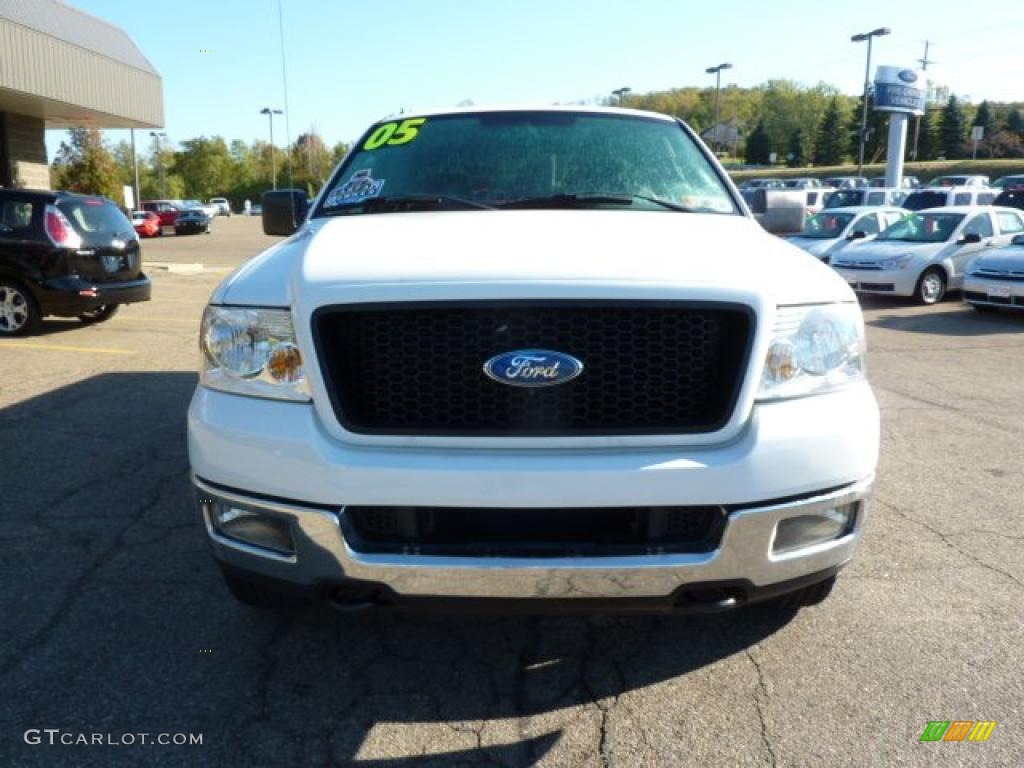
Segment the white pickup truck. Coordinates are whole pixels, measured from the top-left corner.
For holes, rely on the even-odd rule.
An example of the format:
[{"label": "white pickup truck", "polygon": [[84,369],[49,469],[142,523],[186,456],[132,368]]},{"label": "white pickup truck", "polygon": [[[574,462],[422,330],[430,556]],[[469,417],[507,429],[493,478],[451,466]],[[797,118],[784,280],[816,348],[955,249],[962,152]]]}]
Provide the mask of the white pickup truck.
[{"label": "white pickup truck", "polygon": [[793,606],[823,600],[860,539],[878,456],[879,413],[865,374],[864,323],[853,292],[829,267],[760,229],[714,158],[685,124],[667,116],[623,109],[544,107],[533,109],[462,109],[402,116],[376,123],[360,138],[313,202],[297,191],[268,193],[263,202],[264,229],[289,238],[247,262],[215,289],[201,324],[201,377],[188,414],[189,455],[203,521],[229,587],[242,602],[280,608],[319,599],[350,609],[379,605],[580,610],[714,611],[781,596]]}]

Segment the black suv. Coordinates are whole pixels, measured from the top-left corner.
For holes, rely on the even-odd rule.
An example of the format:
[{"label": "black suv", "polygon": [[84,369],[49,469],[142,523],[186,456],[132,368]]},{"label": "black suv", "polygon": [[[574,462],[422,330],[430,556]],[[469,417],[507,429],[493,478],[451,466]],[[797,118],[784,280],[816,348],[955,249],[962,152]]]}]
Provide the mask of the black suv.
[{"label": "black suv", "polygon": [[112,317],[120,304],[150,300],[151,282],[141,271],[141,253],[138,238],[130,222],[111,200],[102,197],[50,191],[0,189],[0,337],[31,332],[45,315],[76,316],[85,323],[101,322]]}]

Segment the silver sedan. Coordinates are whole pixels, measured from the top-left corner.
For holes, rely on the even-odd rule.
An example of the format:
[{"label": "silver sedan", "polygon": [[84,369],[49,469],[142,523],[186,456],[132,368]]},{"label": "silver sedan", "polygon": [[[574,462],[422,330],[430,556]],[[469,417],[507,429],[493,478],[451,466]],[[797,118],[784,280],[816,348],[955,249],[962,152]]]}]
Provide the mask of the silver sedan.
[{"label": "silver sedan", "polygon": [[1024,231],[1024,222],[1019,211],[1011,208],[950,206],[911,213],[878,235],[875,240],[849,252],[838,253],[831,261],[834,267],[856,292],[911,297],[926,305],[939,303],[948,291],[962,289],[967,264],[987,249],[1007,245],[1014,235]]},{"label": "silver sedan", "polygon": [[1007,307],[1024,310],[1024,234],[1014,236],[1010,245],[990,252],[978,257],[969,264],[964,281],[963,299],[978,310],[990,310],[997,307]]}]

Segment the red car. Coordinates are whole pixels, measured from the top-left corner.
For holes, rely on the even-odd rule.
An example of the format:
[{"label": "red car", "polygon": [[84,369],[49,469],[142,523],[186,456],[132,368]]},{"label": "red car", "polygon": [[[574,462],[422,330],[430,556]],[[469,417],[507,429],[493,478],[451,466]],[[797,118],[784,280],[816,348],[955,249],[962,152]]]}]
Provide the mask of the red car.
[{"label": "red car", "polygon": [[161,226],[174,226],[177,218],[180,207],[176,201],[165,200],[142,201],[142,210],[155,213],[158,215]]},{"label": "red car", "polygon": [[135,211],[132,216],[132,223],[137,234],[141,237],[152,237],[162,235],[162,227],[158,214],[151,211]]}]

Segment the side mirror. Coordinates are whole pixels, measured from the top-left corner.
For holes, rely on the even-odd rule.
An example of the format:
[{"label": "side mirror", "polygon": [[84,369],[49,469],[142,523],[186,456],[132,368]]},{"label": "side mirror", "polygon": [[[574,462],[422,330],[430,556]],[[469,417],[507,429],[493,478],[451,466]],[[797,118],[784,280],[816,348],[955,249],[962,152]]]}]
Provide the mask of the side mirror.
[{"label": "side mirror", "polygon": [[1024,246],[1024,234],[1020,234],[1015,236],[1011,240],[1011,244]]},{"label": "side mirror", "polygon": [[964,235],[958,240],[958,244],[964,245],[967,244],[976,244],[981,242],[981,238],[980,234],[976,233],[969,233]]},{"label": "side mirror", "polygon": [[866,232],[858,230],[851,232],[847,237],[848,240],[854,240],[863,239],[867,237]]},{"label": "side mirror", "polygon": [[262,198],[262,226],[265,234],[287,236],[293,234],[304,221],[309,207],[308,193],[299,189],[286,189],[264,192]]}]

